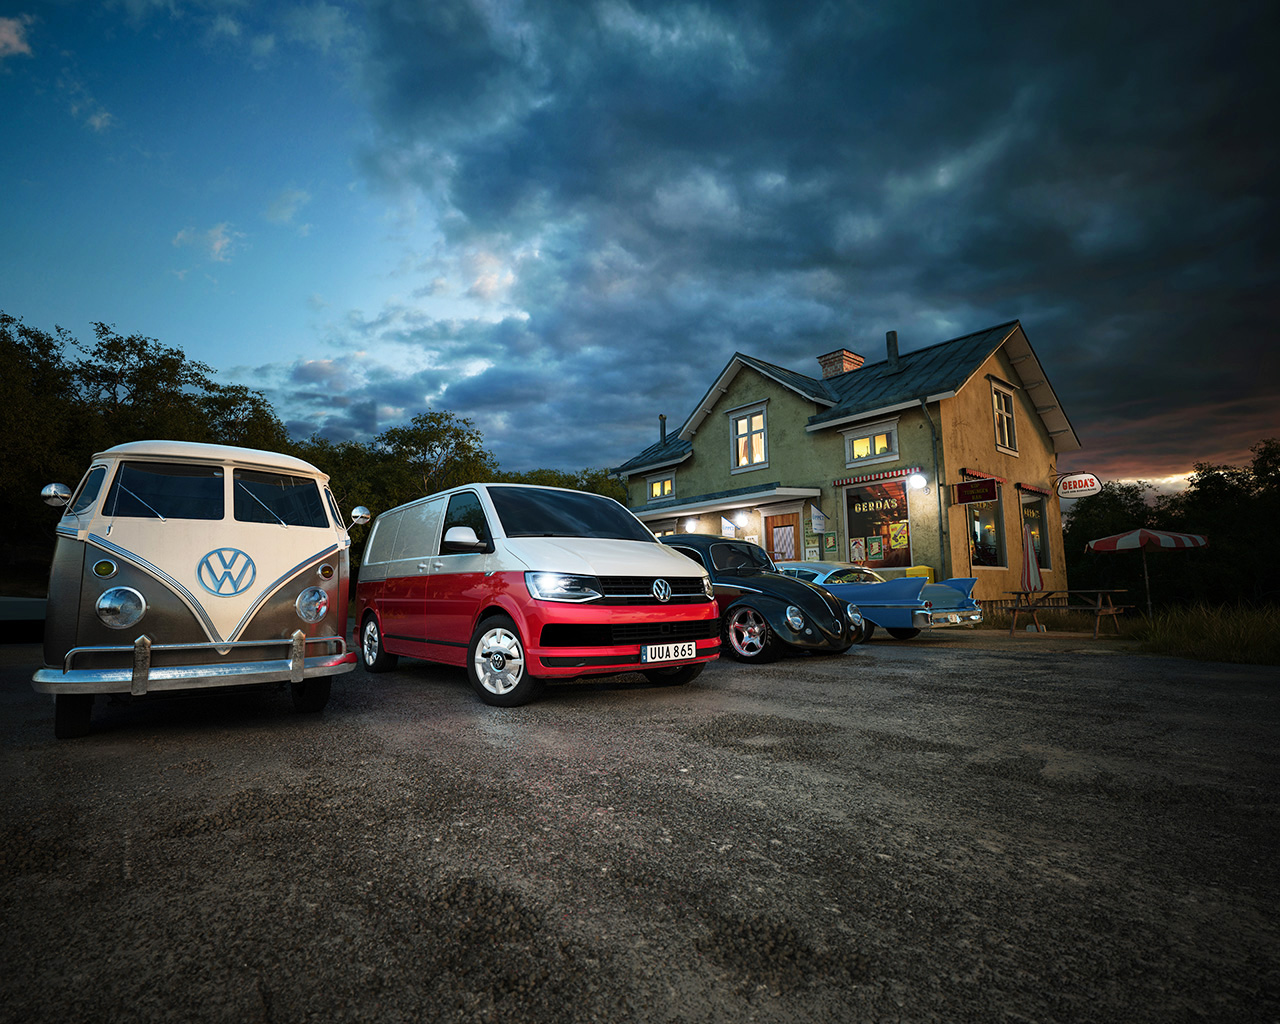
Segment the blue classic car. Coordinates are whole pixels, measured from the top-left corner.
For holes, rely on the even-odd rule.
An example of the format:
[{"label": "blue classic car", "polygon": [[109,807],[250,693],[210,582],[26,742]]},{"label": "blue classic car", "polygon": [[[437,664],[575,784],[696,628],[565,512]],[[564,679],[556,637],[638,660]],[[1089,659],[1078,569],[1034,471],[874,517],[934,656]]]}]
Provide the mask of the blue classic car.
[{"label": "blue classic car", "polygon": [[744,662],[763,662],[775,659],[788,649],[816,654],[840,654],[862,640],[868,625],[856,606],[836,597],[826,589],[778,572],[766,551],[758,545],[740,540],[703,534],[679,534],[660,537],[661,542],[674,548],[704,567],[710,576],[721,619],[722,650],[729,656]]},{"label": "blue classic car", "polygon": [[776,563],[780,572],[822,586],[844,601],[855,602],[868,624],[861,640],[869,639],[876,626],[883,628],[895,639],[912,639],[924,629],[962,625],[976,625],[982,621],[982,606],[970,595],[977,578],[953,578],[931,585],[924,577],[906,577],[888,580],[866,567],[844,562],[789,561]]}]

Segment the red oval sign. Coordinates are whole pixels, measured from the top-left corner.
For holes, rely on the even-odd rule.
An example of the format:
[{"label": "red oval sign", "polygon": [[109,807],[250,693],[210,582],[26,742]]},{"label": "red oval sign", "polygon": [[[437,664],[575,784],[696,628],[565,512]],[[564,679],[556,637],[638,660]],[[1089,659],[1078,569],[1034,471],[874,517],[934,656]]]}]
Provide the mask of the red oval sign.
[{"label": "red oval sign", "polygon": [[1068,498],[1078,498],[1100,493],[1102,484],[1094,474],[1081,472],[1065,475],[1058,480],[1056,492],[1059,497]]}]

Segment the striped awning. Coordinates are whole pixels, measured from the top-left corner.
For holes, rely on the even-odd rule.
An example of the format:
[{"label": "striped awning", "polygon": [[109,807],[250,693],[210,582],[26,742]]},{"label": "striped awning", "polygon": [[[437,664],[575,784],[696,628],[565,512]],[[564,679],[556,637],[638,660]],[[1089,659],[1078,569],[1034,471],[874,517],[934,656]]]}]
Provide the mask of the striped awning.
[{"label": "striped awning", "polygon": [[1047,497],[1053,496],[1052,490],[1035,485],[1020,482],[1015,484],[1015,488],[1020,491],[1038,494]]},{"label": "striped awning", "polygon": [[831,486],[838,487],[901,478],[922,472],[922,467],[910,467],[910,468],[894,470],[835,480]]},{"label": "striped awning", "polygon": [[1007,483],[1006,479],[997,475],[976,469],[966,468],[961,468],[959,471],[961,476],[972,479],[992,479],[1002,484]]}]

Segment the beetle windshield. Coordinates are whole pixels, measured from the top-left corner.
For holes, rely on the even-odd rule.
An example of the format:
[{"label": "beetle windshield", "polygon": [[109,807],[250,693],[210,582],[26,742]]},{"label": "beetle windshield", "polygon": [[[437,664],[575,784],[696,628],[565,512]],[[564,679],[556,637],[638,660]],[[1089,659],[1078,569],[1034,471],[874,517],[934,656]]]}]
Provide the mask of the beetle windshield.
[{"label": "beetle windshield", "polygon": [[637,540],[657,543],[655,536],[615,500],[597,494],[514,486],[494,486],[488,490],[507,537],[570,537]]},{"label": "beetle windshield", "polygon": [[126,462],[119,467],[103,507],[103,514],[110,517],[205,520],[221,520],[224,514],[223,469],[219,466]]},{"label": "beetle windshield", "polygon": [[745,572],[768,571],[777,571],[765,550],[757,545],[744,542],[727,541],[720,543],[716,543],[711,546],[711,557],[714,567],[721,571],[741,571]]}]

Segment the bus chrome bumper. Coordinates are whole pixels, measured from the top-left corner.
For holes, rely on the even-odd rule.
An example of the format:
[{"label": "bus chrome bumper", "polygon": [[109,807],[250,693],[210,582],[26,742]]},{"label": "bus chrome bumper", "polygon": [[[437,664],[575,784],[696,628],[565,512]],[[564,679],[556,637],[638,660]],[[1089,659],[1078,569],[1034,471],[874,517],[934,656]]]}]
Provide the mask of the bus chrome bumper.
[{"label": "bus chrome bumper", "polygon": [[[307,638],[301,631],[296,631],[291,638],[271,641],[247,641],[227,643],[153,645],[144,634],[131,645],[80,647],[69,650],[64,658],[62,669],[42,668],[33,675],[32,686],[38,692],[57,694],[129,693],[138,697],[154,691],[241,685],[287,681],[297,683],[309,678],[342,674],[355,668],[356,652],[347,652],[345,640],[339,636]],[[223,653],[236,648],[286,647],[282,658],[261,661],[162,666],[152,666],[152,657],[155,652],[208,650]],[[133,668],[105,669],[76,669],[73,664],[79,655],[104,653],[131,654]],[[306,657],[307,644],[337,645],[337,652]]]}]

